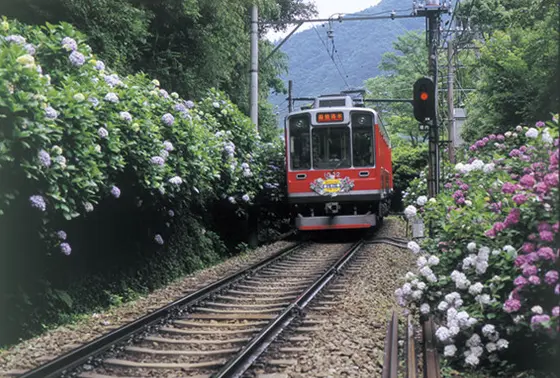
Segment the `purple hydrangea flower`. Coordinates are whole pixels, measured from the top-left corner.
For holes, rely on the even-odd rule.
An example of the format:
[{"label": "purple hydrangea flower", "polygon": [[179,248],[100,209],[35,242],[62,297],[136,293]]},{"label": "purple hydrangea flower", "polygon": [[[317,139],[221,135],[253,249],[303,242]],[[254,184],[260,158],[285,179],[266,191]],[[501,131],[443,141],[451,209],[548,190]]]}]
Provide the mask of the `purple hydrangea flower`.
[{"label": "purple hydrangea flower", "polygon": [[186,112],[188,112],[188,110],[184,104],[179,104],[181,103],[174,105],[174,110],[181,113]]},{"label": "purple hydrangea flower", "polygon": [[188,100],[185,102],[185,106],[189,109],[193,108],[194,106],[194,102],[190,100]]},{"label": "purple hydrangea flower", "polygon": [[172,143],[168,141],[164,141],[163,144],[165,150],[168,151],[173,151],[174,149],[174,147]]},{"label": "purple hydrangea flower", "polygon": [[75,66],[81,66],[85,63],[85,59],[84,55],[77,51],[73,51],[70,55],[69,58],[70,62]]},{"label": "purple hydrangea flower", "polygon": [[162,166],[164,165],[165,161],[161,156],[153,156],[155,157],[151,157],[150,162],[155,165]]},{"label": "purple hydrangea flower", "polygon": [[5,41],[10,42],[12,42],[16,44],[23,45],[26,43],[26,39],[23,37],[19,35],[10,35],[5,38]]},{"label": "purple hydrangea flower", "polygon": [[164,244],[164,241],[162,237],[160,236],[162,235],[157,234],[156,236],[155,234],[154,240],[157,244],[162,245]]},{"label": "purple hydrangea flower", "polygon": [[543,121],[540,121],[536,122],[535,126],[539,128],[541,128],[545,126],[545,123]]},{"label": "purple hydrangea flower", "polygon": [[161,119],[165,125],[169,126],[173,125],[174,121],[174,116],[169,113],[167,113],[163,115]]},{"label": "purple hydrangea flower", "polygon": [[533,176],[529,175],[525,175],[521,178],[520,183],[521,185],[527,188],[531,188],[534,186],[536,182]]},{"label": "purple hydrangea flower", "polygon": [[169,154],[167,150],[163,149],[161,149],[159,157],[160,155],[163,159],[167,159],[169,156]]},{"label": "purple hydrangea flower", "polygon": [[553,316],[557,317],[560,316],[560,306],[555,306],[552,310],[551,312]]},{"label": "purple hydrangea flower", "polygon": [[115,93],[111,92],[110,92],[105,96],[104,100],[110,102],[114,103],[118,103],[119,102],[119,98],[118,97]]},{"label": "purple hydrangea flower", "polygon": [[95,64],[94,68],[98,70],[100,70],[100,71],[105,69],[105,65],[103,61],[98,60]]},{"label": "purple hydrangea flower", "polygon": [[168,212],[168,214],[170,217],[174,217],[175,214],[173,210],[170,209]]},{"label": "purple hydrangea flower", "polygon": [[98,135],[102,138],[104,139],[108,137],[109,133],[105,128],[102,127],[98,129]]},{"label": "purple hydrangea flower", "polygon": [[132,121],[132,117],[130,113],[126,111],[121,111],[119,114],[121,120],[123,120],[127,122],[131,122]]},{"label": "purple hydrangea flower", "polygon": [[61,230],[56,233],[57,237],[61,240],[65,240],[67,239],[67,235],[65,231]]},{"label": "purple hydrangea flower", "polygon": [[554,173],[550,173],[544,176],[544,183],[549,186],[552,187],[557,187],[559,183],[559,173],[557,172],[552,172]]},{"label": "purple hydrangea flower", "polygon": [[505,136],[503,134],[499,134],[496,136],[496,140],[500,141],[501,142],[505,140]]},{"label": "purple hydrangea flower", "polygon": [[541,231],[540,233],[539,231],[539,236],[542,241],[552,242],[554,239],[554,234],[550,231]]},{"label": "purple hydrangea flower", "polygon": [[112,186],[111,191],[110,191],[113,196],[113,197],[118,198],[120,197],[121,193],[120,189],[118,187],[114,186]]},{"label": "purple hydrangea flower", "polygon": [[248,194],[244,194],[242,197],[243,201],[247,202],[251,199],[250,198]]},{"label": "purple hydrangea flower", "polygon": [[518,276],[513,282],[515,286],[520,287],[522,287],[526,285],[527,284],[527,280],[522,276]]},{"label": "purple hydrangea flower", "polygon": [[89,97],[88,100],[91,104],[95,107],[99,105],[99,100],[97,98],[93,97]]},{"label": "purple hydrangea flower", "polygon": [[61,243],[60,246],[61,252],[67,256],[70,255],[72,250],[69,244],[67,243]]},{"label": "purple hydrangea flower", "polygon": [[47,168],[50,167],[51,163],[51,158],[48,152],[44,150],[40,150],[38,154],[38,157],[41,164],[42,165]]},{"label": "purple hydrangea flower", "polygon": [[58,115],[57,111],[53,108],[49,106],[47,106],[44,111],[45,111],[45,117],[48,119],[55,119],[59,116]]},{"label": "purple hydrangea flower", "polygon": [[452,188],[452,184],[450,183],[446,183],[444,186],[445,189],[450,189]]},{"label": "purple hydrangea flower", "polygon": [[524,194],[517,194],[513,196],[512,199],[518,206],[521,205],[527,201],[527,196]]},{"label": "purple hydrangea flower", "polygon": [[42,212],[46,211],[46,203],[44,197],[43,197],[40,195],[31,195],[29,199],[32,207],[36,208],[42,211]]},{"label": "purple hydrangea flower", "polygon": [[31,44],[26,44],[24,47],[28,54],[31,55],[35,55],[36,51],[35,47]]},{"label": "purple hydrangea flower", "polygon": [[179,185],[183,182],[182,181],[181,177],[177,176],[174,176],[168,180],[170,184]]},{"label": "purple hydrangea flower", "polygon": [[110,87],[114,87],[122,83],[118,75],[116,74],[112,74],[110,75],[103,75],[103,77],[105,81]]},{"label": "purple hydrangea flower", "polygon": [[502,188],[502,192],[511,194],[515,193],[516,189],[517,189],[516,185],[515,185],[511,183],[507,182],[503,184]]},{"label": "purple hydrangea flower", "polygon": [[162,96],[167,99],[168,97],[169,99],[169,95],[167,91],[163,89],[160,89],[159,91]]},{"label": "purple hydrangea flower", "polygon": [[62,47],[68,51],[73,51],[77,50],[78,46],[77,47],[77,42],[73,39],[69,37],[64,37],[61,43]]}]

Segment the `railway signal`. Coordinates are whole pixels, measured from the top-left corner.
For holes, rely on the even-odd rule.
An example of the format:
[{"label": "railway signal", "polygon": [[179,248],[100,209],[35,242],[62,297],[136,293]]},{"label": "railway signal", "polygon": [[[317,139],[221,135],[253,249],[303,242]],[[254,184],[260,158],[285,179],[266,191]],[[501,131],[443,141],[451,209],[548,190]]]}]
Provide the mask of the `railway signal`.
[{"label": "railway signal", "polygon": [[413,107],[414,117],[420,122],[424,123],[428,119],[433,119],[435,116],[435,90],[433,80],[430,78],[425,77],[417,80],[414,85],[413,90]]}]

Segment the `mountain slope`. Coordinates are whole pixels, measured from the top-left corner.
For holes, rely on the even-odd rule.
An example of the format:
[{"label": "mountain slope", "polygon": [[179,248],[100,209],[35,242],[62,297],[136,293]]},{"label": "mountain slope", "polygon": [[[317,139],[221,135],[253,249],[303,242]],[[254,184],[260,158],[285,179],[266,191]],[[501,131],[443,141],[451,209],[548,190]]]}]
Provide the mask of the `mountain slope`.
[{"label": "mountain slope", "polygon": [[[298,97],[311,97],[328,93],[337,93],[347,88],[346,83],[352,88],[361,87],[366,79],[379,75],[378,67],[382,54],[392,50],[392,44],[398,36],[409,30],[422,30],[424,26],[424,18],[411,18],[411,19],[347,21],[332,23],[333,39],[327,38],[328,23],[295,34],[280,49],[289,56],[289,72],[282,78],[286,83],[288,79],[293,80],[293,96]],[[382,15],[390,15],[391,10],[395,10],[398,15],[411,14],[412,0],[383,0],[378,4],[354,15],[377,15],[383,11]],[[268,98],[273,104],[278,106],[279,118],[281,123],[287,111],[286,95],[272,95]],[[335,51],[334,58],[341,72],[339,73],[330,56],[333,49],[332,43],[334,39]]]}]

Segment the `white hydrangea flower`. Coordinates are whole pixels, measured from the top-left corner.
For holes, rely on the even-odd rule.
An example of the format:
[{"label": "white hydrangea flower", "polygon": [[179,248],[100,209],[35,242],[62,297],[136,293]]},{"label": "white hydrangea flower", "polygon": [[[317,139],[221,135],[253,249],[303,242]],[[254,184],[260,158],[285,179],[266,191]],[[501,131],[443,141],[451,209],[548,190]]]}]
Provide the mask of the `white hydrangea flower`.
[{"label": "white hydrangea flower", "polygon": [[466,328],[468,325],[469,315],[466,311],[462,311],[457,314],[456,318],[461,328]]},{"label": "white hydrangea flower", "polygon": [[418,197],[416,202],[418,206],[423,206],[427,203],[428,199],[427,196],[426,196],[423,195]]},{"label": "white hydrangea flower", "polygon": [[468,243],[467,247],[468,251],[473,252],[476,250],[476,243],[472,242]]},{"label": "white hydrangea flower", "polygon": [[443,311],[447,310],[449,306],[448,302],[442,301],[438,304],[438,310]]},{"label": "white hydrangea flower", "polygon": [[475,357],[480,357],[482,355],[483,351],[483,347],[481,346],[475,346],[470,348],[471,354],[472,355],[477,356]]},{"label": "white hydrangea flower", "polygon": [[415,216],[416,216],[417,212],[417,210],[414,206],[410,205],[405,208],[404,213],[407,218],[410,219]]},{"label": "white hydrangea flower", "polygon": [[434,283],[438,281],[436,276],[434,275],[436,274],[428,274],[430,275],[426,276],[426,280],[429,282]]},{"label": "white hydrangea flower", "polygon": [[452,357],[456,354],[457,350],[456,346],[452,344],[448,345],[447,344],[444,348],[444,356],[447,357]]},{"label": "white hydrangea flower", "polygon": [[465,200],[465,205],[469,207],[472,206],[472,201],[468,200]]},{"label": "white hydrangea flower", "polygon": [[469,287],[468,292],[472,295],[474,296],[481,293],[484,287],[482,283],[478,282]]},{"label": "white hydrangea flower", "polygon": [[403,295],[408,295],[412,292],[412,288],[410,283],[404,283],[402,287],[402,291]]},{"label": "white hydrangea flower", "polygon": [[451,336],[448,328],[443,326],[437,329],[435,335],[436,333],[436,336],[440,341],[445,342],[449,340],[450,336]]},{"label": "white hydrangea flower", "polygon": [[416,278],[416,274],[413,274],[415,273],[409,271],[409,272],[406,273],[405,278],[405,279],[409,281],[415,278]]},{"label": "white hydrangea flower", "polygon": [[451,335],[451,336],[455,336],[459,334],[460,330],[460,328],[456,325],[449,325],[449,331]]},{"label": "white hydrangea flower", "polygon": [[489,173],[493,172],[495,169],[495,164],[493,163],[487,163],[489,164],[485,164],[483,168],[483,172],[488,174]]},{"label": "white hydrangea flower", "polygon": [[420,274],[425,277],[428,278],[433,275],[434,275],[433,272],[429,266],[425,266],[420,269]]},{"label": "white hydrangea flower", "polygon": [[420,312],[423,314],[428,314],[430,311],[430,305],[426,303],[423,303],[420,307]]},{"label": "white hydrangea flower", "polygon": [[416,285],[419,290],[425,290],[426,286],[426,284],[424,282],[420,281],[416,284]]},{"label": "white hydrangea flower", "polygon": [[477,261],[476,266],[476,273],[479,274],[484,274],[486,271],[489,265],[487,261]]},{"label": "white hydrangea flower", "polygon": [[479,358],[472,354],[469,354],[465,359],[465,363],[472,366],[477,366],[479,363]]},{"label": "white hydrangea flower", "polygon": [[501,251],[497,249],[493,249],[495,250],[491,250],[493,251],[491,252],[493,256],[497,256],[498,255],[502,252]]},{"label": "white hydrangea flower", "polygon": [[522,321],[524,320],[524,316],[522,315],[518,315],[516,316],[515,316],[513,320],[515,324],[517,324]]},{"label": "white hydrangea flower", "polygon": [[486,294],[481,294],[483,295],[477,295],[475,298],[476,301],[482,305],[486,305],[491,303],[492,301],[490,295]]},{"label": "white hydrangea flower", "polygon": [[420,256],[417,260],[417,266],[420,268],[425,267],[428,262],[428,261],[425,256]]},{"label": "white hydrangea flower", "polygon": [[476,318],[472,317],[470,317],[467,322],[467,326],[470,327],[474,326],[474,325],[479,322],[478,321]]},{"label": "white hydrangea flower", "polygon": [[422,298],[422,294],[423,294],[421,290],[416,290],[412,292],[412,295],[411,295],[414,300],[420,300]]},{"label": "white hydrangea flower", "polygon": [[496,332],[495,327],[495,326],[491,324],[487,324],[483,326],[482,331],[483,335],[486,337],[495,333]]},{"label": "white hydrangea flower", "polygon": [[476,159],[471,163],[472,170],[481,170],[484,166],[484,162],[482,160]]},{"label": "white hydrangea flower", "polygon": [[486,344],[486,348],[489,353],[491,353],[497,350],[497,345],[495,343],[491,342],[490,342]]},{"label": "white hydrangea flower", "polygon": [[436,199],[432,197],[432,198],[429,199],[429,202],[432,203],[437,203],[437,200]]},{"label": "white hydrangea flower", "polygon": [[462,163],[457,163],[455,167],[455,170],[461,172],[462,172],[464,168],[464,164]]},{"label": "white hydrangea flower", "polygon": [[419,245],[415,242],[414,241],[410,241],[409,243],[408,241],[407,247],[415,254],[419,253],[421,249]]},{"label": "white hydrangea flower", "polygon": [[509,344],[509,342],[507,340],[503,339],[499,339],[497,342],[497,346],[499,350],[508,348]]},{"label": "white hydrangea flower", "polygon": [[542,141],[546,144],[551,144],[553,143],[553,139],[549,132],[548,133],[548,129],[546,129],[541,135],[541,137]]},{"label": "white hydrangea flower", "polygon": [[539,315],[543,313],[543,311],[542,307],[537,305],[537,306],[532,307],[531,310],[534,314],[539,314]]},{"label": "white hydrangea flower", "polygon": [[438,265],[440,261],[438,257],[434,255],[431,255],[427,261],[428,265],[433,266],[434,266]]},{"label": "white hydrangea flower", "polygon": [[411,281],[410,282],[412,286],[417,286],[417,285],[420,281],[419,282],[418,278],[416,278]]},{"label": "white hydrangea flower", "polygon": [[477,257],[482,260],[488,260],[490,252],[490,248],[484,246],[480,248],[478,252],[478,256]]},{"label": "white hydrangea flower", "polygon": [[512,132],[510,131],[508,131],[503,135],[508,138],[512,136]]},{"label": "white hydrangea flower", "polygon": [[476,333],[472,333],[474,334],[467,340],[466,345],[467,346],[472,348],[473,347],[479,346],[481,344],[481,340],[480,336]]},{"label": "white hydrangea flower", "polygon": [[538,137],[538,133],[539,133],[537,129],[535,128],[529,128],[529,130],[525,133],[525,137],[534,139]]},{"label": "white hydrangea flower", "polygon": [[507,245],[503,247],[503,249],[506,253],[511,254],[515,252],[516,250],[515,248],[510,245]]}]

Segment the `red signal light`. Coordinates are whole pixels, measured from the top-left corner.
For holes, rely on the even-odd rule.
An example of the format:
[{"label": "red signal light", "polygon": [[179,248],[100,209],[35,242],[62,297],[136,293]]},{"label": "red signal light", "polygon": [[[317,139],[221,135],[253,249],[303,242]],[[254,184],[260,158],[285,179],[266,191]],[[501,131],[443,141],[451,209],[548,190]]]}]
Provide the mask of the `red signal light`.
[{"label": "red signal light", "polygon": [[421,92],[420,97],[421,100],[425,101],[427,100],[429,96],[428,97],[428,93],[424,92]]}]

